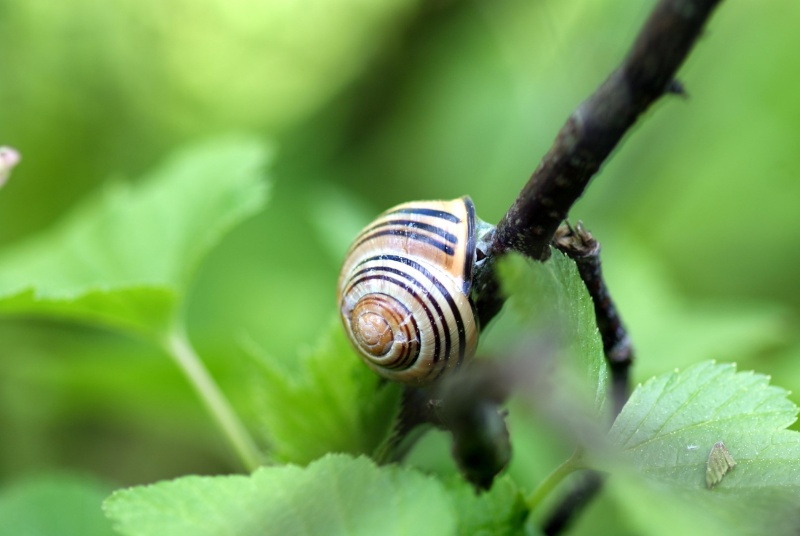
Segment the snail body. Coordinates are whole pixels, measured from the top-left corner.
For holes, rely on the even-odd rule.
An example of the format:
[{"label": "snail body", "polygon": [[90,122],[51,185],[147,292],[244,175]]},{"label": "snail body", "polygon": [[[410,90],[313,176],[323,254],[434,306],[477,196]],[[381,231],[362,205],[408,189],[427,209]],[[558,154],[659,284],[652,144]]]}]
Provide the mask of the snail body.
[{"label": "snail body", "polygon": [[476,236],[488,226],[476,218],[473,204],[469,196],[449,201],[424,201],[401,204],[384,212],[356,237],[348,253],[339,278],[338,297],[343,324],[354,346],[366,364],[380,375],[390,380],[413,385],[426,385],[435,381],[448,371],[459,367],[474,355],[478,338],[478,326],[473,304],[470,299],[473,273],[477,259]]}]

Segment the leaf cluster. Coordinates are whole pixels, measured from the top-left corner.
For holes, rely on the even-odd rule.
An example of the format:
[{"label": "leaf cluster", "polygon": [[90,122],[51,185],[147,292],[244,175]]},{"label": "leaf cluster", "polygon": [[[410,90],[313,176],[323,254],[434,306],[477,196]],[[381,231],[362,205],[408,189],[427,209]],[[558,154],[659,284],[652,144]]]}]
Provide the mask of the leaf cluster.
[{"label": "leaf cluster", "polygon": [[[607,433],[604,426],[607,373],[590,300],[572,262],[555,250],[547,263],[533,263],[515,255],[502,261],[499,272],[509,304],[483,343],[482,351],[492,356],[491,365],[515,370],[516,411],[541,416],[544,428],[582,449],[575,467],[596,467],[615,474],[607,496],[620,508],[630,510],[629,526],[658,533],[640,514],[662,500],[679,508],[678,523],[703,526],[713,533],[735,527],[744,534],[769,524],[776,533],[790,533],[798,520],[800,437],[785,428],[794,422],[798,409],[766,377],[709,362],[654,378],[638,387]],[[534,530],[543,492],[559,485],[546,479],[538,489],[524,491],[513,468],[486,493],[478,495],[458,477],[427,475],[410,466],[379,466],[368,458],[391,433],[399,402],[399,388],[378,381],[355,357],[338,325],[332,325],[322,342],[290,365],[249,344],[244,364],[253,386],[249,402],[262,451],[273,463],[246,476],[188,477],[115,492],[105,503],[105,511],[120,534],[372,534],[376,533],[513,534]],[[223,233],[262,205],[265,190],[261,173],[266,153],[251,139],[225,139],[187,148],[133,188],[116,187],[108,194],[89,201],[46,236],[18,247],[0,263],[3,312],[65,318],[138,336],[159,345],[178,335],[191,275],[206,252]],[[14,511],[22,527],[32,522],[18,501],[52,501],[67,493],[72,501],[96,488],[69,480],[20,485],[0,500],[0,507]],[[736,464],[711,491],[704,484],[710,449],[723,440]],[[209,396],[190,372],[186,374],[207,404]],[[154,255],[159,260],[140,270],[137,263]],[[100,521],[92,534],[105,534],[109,527]]]},{"label": "leaf cluster", "polygon": [[[353,355],[332,317],[335,271],[348,240],[377,208],[414,198],[441,198],[470,193],[484,218],[496,222],[567,114],[619,60],[643,13],[633,4],[589,0],[565,3],[502,2],[495,4],[330,1],[299,7],[289,0],[245,7],[223,2],[173,5],[125,0],[105,6],[86,0],[53,4],[0,1],[0,144],[14,142],[25,158],[0,194],[0,534],[111,534],[123,534],[297,532],[323,526],[326,533],[531,534],[572,482],[555,482],[546,476],[565,459],[610,473],[598,502],[574,526],[574,534],[793,533],[798,531],[796,406],[765,376],[706,361],[714,358],[772,372],[780,385],[800,386],[796,332],[787,321],[800,301],[796,280],[796,167],[797,69],[778,67],[792,64],[797,2],[727,5],[682,76],[692,96],[691,107],[672,102],[655,111],[608,165],[576,211],[603,242],[606,273],[640,357],[634,371],[643,381],[613,424],[606,413],[606,373],[588,299],[570,263],[557,255],[543,266],[512,258],[501,269],[509,306],[482,339],[481,359],[519,373],[508,419],[514,453],[512,464],[489,493],[478,496],[455,475],[448,436],[432,431],[419,442],[403,466],[380,467],[369,459],[389,435],[398,410],[399,388],[378,382]],[[188,146],[148,173],[138,173],[179,141],[243,127],[285,138],[274,187],[263,176],[272,151],[258,139],[235,137]],[[705,482],[712,447],[722,440],[736,464],[709,490]],[[110,181],[52,226],[51,221],[108,174],[130,169],[134,179]],[[63,466],[86,468],[106,481],[60,475],[22,476]],[[249,475],[168,478],[189,473],[229,473],[264,463]],[[116,486],[158,482],[113,493],[103,517],[99,504]],[[276,201],[262,212],[268,192]]]}]

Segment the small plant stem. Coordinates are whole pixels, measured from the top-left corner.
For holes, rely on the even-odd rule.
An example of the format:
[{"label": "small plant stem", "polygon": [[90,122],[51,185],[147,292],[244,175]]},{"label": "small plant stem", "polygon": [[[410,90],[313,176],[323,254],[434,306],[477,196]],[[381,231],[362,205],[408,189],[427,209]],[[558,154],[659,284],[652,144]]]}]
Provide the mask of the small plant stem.
[{"label": "small plant stem", "polygon": [[602,274],[600,254],[600,245],[579,221],[575,227],[566,222],[557,229],[553,245],[572,259],[576,264],[580,277],[584,283],[594,305],[595,316],[603,344],[604,353],[611,372],[612,380],[610,395],[612,400],[614,418],[618,415],[629,397],[629,370],[633,362],[634,354],[631,342]]},{"label": "small plant stem", "polygon": [[246,469],[251,472],[260,466],[260,454],[253,439],[208,371],[195,351],[183,330],[179,328],[173,328],[164,341],[163,345],[168,354],[173,358],[196,391],[206,407]]},{"label": "small plant stem", "polygon": [[541,503],[565,477],[578,470],[585,469],[586,467],[582,459],[582,454],[579,448],[572,456],[552,471],[526,499],[526,503],[530,512],[533,512]]}]

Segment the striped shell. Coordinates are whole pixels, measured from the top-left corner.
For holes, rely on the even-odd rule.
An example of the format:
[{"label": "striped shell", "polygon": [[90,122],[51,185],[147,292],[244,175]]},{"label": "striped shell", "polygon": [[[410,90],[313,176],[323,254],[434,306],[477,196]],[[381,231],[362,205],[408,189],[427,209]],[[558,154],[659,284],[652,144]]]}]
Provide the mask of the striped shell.
[{"label": "striped shell", "polygon": [[478,331],[475,314],[469,297],[475,260],[476,219],[473,203],[468,196],[451,201],[427,201],[402,204],[383,213],[357,236],[348,253],[339,278],[339,301],[342,320],[352,342],[368,366],[387,379],[413,385],[428,384],[438,379],[449,369],[456,368],[471,358],[477,345]]}]

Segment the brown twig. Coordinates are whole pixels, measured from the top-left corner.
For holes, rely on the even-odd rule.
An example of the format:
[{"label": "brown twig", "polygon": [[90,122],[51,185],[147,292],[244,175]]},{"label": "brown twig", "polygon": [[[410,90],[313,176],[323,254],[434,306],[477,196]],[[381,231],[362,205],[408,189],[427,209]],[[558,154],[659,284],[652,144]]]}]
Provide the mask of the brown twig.
[{"label": "brown twig", "polygon": [[644,25],[627,57],[599,88],[573,112],[559,133],[553,145],[498,226],[490,251],[495,257],[512,249],[535,259],[544,260],[549,256],[549,246],[558,227],[611,152],[642,113],[663,94],[676,92],[675,73],[688,54],[711,13],[720,0],[662,0],[657,5]]},{"label": "brown twig", "polygon": [[593,303],[597,325],[602,340],[604,353],[610,369],[612,382],[610,395],[612,400],[614,417],[620,412],[629,395],[629,370],[633,360],[633,350],[629,337],[603,278],[600,257],[600,245],[579,221],[574,228],[566,222],[558,228],[553,244],[575,262],[580,276],[585,285]]},{"label": "brown twig", "polygon": [[541,529],[544,534],[548,536],[558,535],[569,528],[573,521],[576,513],[586,507],[594,497],[602,488],[605,482],[604,475],[596,471],[589,470],[584,472],[573,486],[571,490],[563,499],[549,514],[542,524]]},{"label": "brown twig", "polygon": [[[495,259],[509,251],[518,251],[533,259],[547,260],[557,230],[592,178],[640,115],[665,93],[685,95],[684,86],[675,80],[675,74],[685,59],[719,0],[661,0],[648,18],[624,61],[590,97],[578,106],[557,135],[556,140],[497,227],[489,249],[488,261],[476,276],[476,303],[481,323],[485,325],[503,304],[492,268]],[[594,255],[589,254],[577,264],[595,304],[598,320],[603,338],[605,352],[617,373],[614,381],[616,410],[627,396],[627,370],[632,356],[625,332],[600,277],[598,247]],[[546,534],[559,534],[603,485],[603,478],[598,473],[591,473],[556,507],[545,524]]]},{"label": "brown twig", "polygon": [[[476,271],[473,287],[473,294],[481,325],[485,325],[501,307],[503,300],[493,273],[495,259],[510,251],[516,251],[536,260],[546,260],[557,229],[598,170],[629,129],[649,106],[664,94],[685,95],[682,84],[675,79],[675,74],[685,59],[719,0],[660,0],[641,30],[632,48],[622,63],[595,92],[574,111],[558,134],[554,143],[507,213],[499,223],[489,245],[487,258]],[[602,484],[602,478],[592,475],[570,495],[548,524],[548,533],[556,533],[562,530]],[[423,392],[416,404],[406,404],[414,410],[404,410],[409,418],[405,428],[411,429],[424,422],[435,423],[439,418],[428,414],[426,396]],[[612,354],[622,347],[618,361],[623,368],[632,356],[625,352],[624,336],[609,336],[607,352]],[[587,287],[591,284],[593,266],[589,261],[585,266],[588,278]],[[596,289],[599,302],[603,301],[603,289]],[[610,335],[614,330],[612,321],[606,330]],[[414,396],[407,392],[406,401],[413,402]],[[609,312],[608,317],[619,319]]]}]

